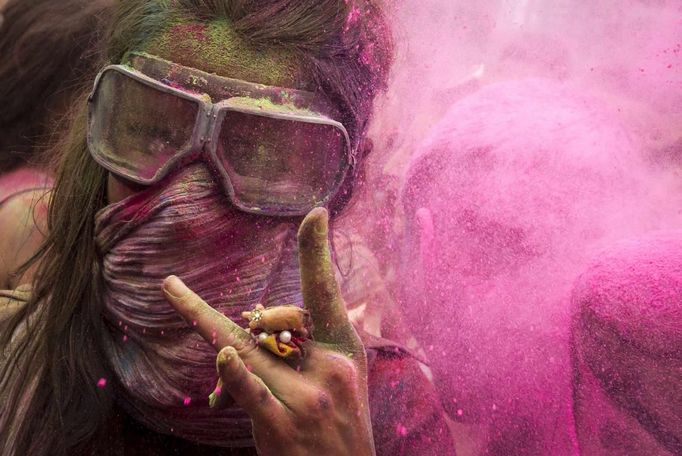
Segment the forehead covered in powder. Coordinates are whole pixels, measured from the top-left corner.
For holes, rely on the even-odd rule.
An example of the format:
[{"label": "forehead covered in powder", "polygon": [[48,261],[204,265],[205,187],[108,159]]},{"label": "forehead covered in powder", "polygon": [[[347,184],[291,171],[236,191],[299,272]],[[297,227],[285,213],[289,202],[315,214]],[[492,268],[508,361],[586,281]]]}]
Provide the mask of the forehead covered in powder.
[{"label": "forehead covered in powder", "polygon": [[230,22],[224,19],[203,23],[190,19],[176,18],[168,21],[159,34],[149,39],[142,50],[146,52],[182,65],[192,67],[222,76],[268,85],[303,89],[307,88],[304,79],[301,75],[300,61],[292,51],[283,48],[256,46],[238,34]]}]

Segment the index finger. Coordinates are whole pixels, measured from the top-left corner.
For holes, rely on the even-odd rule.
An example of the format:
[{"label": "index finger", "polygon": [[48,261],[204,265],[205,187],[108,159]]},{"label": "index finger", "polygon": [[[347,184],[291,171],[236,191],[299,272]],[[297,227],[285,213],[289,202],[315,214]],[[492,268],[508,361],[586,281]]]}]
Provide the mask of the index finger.
[{"label": "index finger", "polygon": [[298,231],[300,273],[303,298],[305,307],[310,311],[315,339],[322,342],[355,346],[359,340],[349,320],[333,270],[328,242],[328,214],[326,209],[320,207],[312,210],[304,219]]},{"label": "index finger", "polygon": [[180,315],[193,326],[195,331],[201,335],[206,341],[210,343],[219,351],[228,345],[233,347],[240,353],[253,344],[251,336],[242,328],[225,316],[210,306],[184,284],[178,277],[171,275],[164,280],[163,290],[171,304]]},{"label": "index finger", "polygon": [[[164,292],[169,302],[181,316],[191,324],[196,332],[215,347],[218,352],[228,346],[233,347],[243,362],[249,366],[249,370],[258,377],[275,393],[283,400],[292,400],[292,386],[298,379],[298,373],[286,364],[279,361],[265,350],[258,350],[258,346],[251,336],[246,331],[210,306],[179,279],[175,276],[169,276],[164,281]],[[223,382],[229,379],[222,378]]]}]

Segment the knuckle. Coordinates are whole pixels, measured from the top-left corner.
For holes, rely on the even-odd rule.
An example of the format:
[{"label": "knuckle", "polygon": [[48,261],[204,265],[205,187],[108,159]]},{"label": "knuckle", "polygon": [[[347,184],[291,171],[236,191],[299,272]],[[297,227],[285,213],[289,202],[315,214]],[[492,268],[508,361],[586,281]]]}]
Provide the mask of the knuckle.
[{"label": "knuckle", "polygon": [[335,358],[327,375],[327,380],[330,385],[338,387],[353,384],[357,382],[358,372],[356,364],[344,355],[337,355]]},{"label": "knuckle", "polygon": [[266,387],[261,383],[259,386],[258,392],[256,396],[258,406],[264,407],[268,407],[271,403],[273,399],[272,395]]},{"label": "knuckle", "polygon": [[326,414],[332,407],[333,402],[330,394],[325,391],[318,391],[314,396],[314,400],[312,409],[316,414],[321,415]]},{"label": "knuckle", "polygon": [[333,400],[331,396],[327,391],[319,390],[315,390],[308,395],[307,396],[304,405],[306,412],[311,419],[316,419],[327,414],[333,408]]},{"label": "knuckle", "polygon": [[192,293],[187,293],[186,295],[177,298],[178,303],[182,305],[185,311],[184,313],[186,318],[196,320],[200,315],[201,308],[200,303],[200,298]]},{"label": "knuckle", "polygon": [[236,330],[231,333],[230,337],[232,338],[232,345],[237,352],[241,357],[246,358],[254,354],[254,353],[258,348],[258,346],[254,340],[250,337],[240,337]]},{"label": "knuckle", "polygon": [[310,247],[310,251],[314,257],[320,261],[325,261],[329,260],[328,255],[328,247],[326,238],[320,238],[316,237],[312,239]]}]

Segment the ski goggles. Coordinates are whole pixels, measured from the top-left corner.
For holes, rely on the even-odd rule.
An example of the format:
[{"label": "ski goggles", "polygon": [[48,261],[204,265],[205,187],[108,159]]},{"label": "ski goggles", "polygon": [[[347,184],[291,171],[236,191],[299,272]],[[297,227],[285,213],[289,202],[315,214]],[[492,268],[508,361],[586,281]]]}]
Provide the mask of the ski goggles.
[{"label": "ski goggles", "polygon": [[354,162],[354,154],[348,133],[343,125],[331,116],[339,116],[324,98],[312,92],[268,86],[223,77],[186,67],[145,54],[131,54],[128,65],[109,65],[98,74],[88,101],[88,147],[93,158],[108,171],[135,183],[148,186],[157,183],[174,170],[201,157],[216,171],[227,194],[234,205],[246,212],[277,216],[303,215],[314,207],[324,205],[335,195]]}]

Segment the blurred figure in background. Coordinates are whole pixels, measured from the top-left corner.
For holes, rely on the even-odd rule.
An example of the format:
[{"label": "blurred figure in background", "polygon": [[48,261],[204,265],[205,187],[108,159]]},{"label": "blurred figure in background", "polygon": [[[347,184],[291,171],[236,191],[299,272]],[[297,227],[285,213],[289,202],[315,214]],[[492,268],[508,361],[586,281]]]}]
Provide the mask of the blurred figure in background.
[{"label": "blurred figure in background", "polygon": [[82,80],[91,78],[98,60],[97,50],[100,37],[106,28],[107,16],[114,4],[114,0],[68,0],[56,2],[47,0],[9,0],[0,2],[0,10],[4,15],[4,21],[0,28],[0,122],[0,288],[13,288],[30,280],[30,273],[22,277],[17,276],[18,269],[33,254],[44,237],[46,203],[46,191],[51,185],[49,166],[50,157],[43,155],[61,134],[60,118],[68,111]]},{"label": "blurred figure in background", "polygon": [[574,432],[569,347],[571,285],[595,246],[659,226],[663,207],[651,206],[646,187],[648,176],[636,147],[614,116],[596,101],[548,80],[535,79],[491,85],[456,103],[412,158],[402,196],[406,230],[400,283],[404,284],[402,307],[428,357],[445,408],[471,435],[471,446],[461,454],[519,455],[573,455],[578,451]]}]

